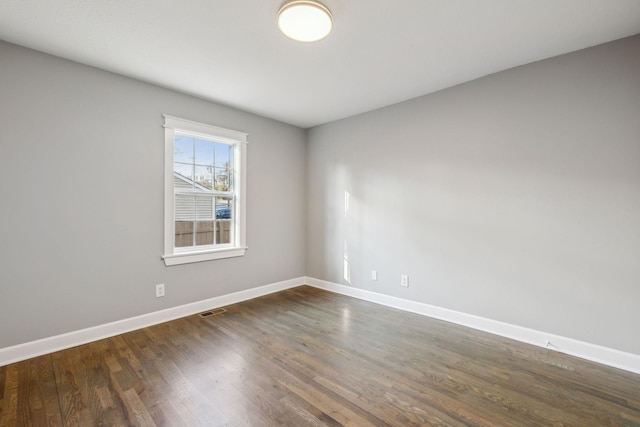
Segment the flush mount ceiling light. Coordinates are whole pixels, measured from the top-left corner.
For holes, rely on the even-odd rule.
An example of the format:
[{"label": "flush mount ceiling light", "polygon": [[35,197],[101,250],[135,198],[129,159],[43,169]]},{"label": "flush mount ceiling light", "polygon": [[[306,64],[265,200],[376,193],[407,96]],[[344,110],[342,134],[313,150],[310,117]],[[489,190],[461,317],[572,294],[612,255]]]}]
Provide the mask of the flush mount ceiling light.
[{"label": "flush mount ceiling light", "polygon": [[333,24],[333,19],[331,13],[327,7],[317,1],[311,0],[295,0],[286,2],[280,9],[278,13],[278,25],[280,30],[289,38],[300,42],[313,42],[318,41],[326,37],[331,31]]}]

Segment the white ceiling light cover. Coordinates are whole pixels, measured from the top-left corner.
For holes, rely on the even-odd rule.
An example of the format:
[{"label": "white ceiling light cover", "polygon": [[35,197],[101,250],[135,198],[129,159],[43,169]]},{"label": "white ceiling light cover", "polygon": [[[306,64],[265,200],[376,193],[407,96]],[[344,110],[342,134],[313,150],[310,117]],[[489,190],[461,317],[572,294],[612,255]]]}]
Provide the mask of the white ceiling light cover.
[{"label": "white ceiling light cover", "polygon": [[331,13],[327,7],[316,1],[290,1],[284,4],[280,9],[278,13],[278,25],[281,31],[288,37],[296,41],[303,42],[313,42],[318,41],[324,38],[331,32],[333,24],[333,19]]}]

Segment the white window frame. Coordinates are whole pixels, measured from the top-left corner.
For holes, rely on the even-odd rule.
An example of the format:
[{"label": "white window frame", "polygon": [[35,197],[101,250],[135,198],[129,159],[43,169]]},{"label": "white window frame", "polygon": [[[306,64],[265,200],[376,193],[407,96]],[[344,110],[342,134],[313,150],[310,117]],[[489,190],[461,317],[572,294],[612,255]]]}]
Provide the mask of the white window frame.
[{"label": "white window frame", "polygon": [[[166,266],[243,256],[246,250],[246,148],[249,134],[167,115],[163,115],[165,132],[165,189],[164,198],[165,202],[164,213],[164,253],[162,257]],[[187,248],[175,248],[175,202],[174,179],[174,140],[176,132],[185,133],[208,140],[222,142],[234,146],[234,190],[233,195],[234,201],[233,230],[234,236],[232,245],[220,245],[219,247],[198,249],[193,247]]]}]

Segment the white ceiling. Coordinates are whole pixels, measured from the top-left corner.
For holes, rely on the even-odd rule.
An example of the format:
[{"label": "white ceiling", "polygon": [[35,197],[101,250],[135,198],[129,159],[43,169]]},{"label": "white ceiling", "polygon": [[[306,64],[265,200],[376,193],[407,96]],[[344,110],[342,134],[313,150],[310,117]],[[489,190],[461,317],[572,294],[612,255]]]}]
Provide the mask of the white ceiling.
[{"label": "white ceiling", "polygon": [[334,15],[335,27],[329,37],[318,43],[302,44],[291,41],[278,32],[275,15],[284,0],[0,0],[0,39],[149,82],[306,128],[413,98],[505,69],[640,33],[640,0],[324,0]]}]

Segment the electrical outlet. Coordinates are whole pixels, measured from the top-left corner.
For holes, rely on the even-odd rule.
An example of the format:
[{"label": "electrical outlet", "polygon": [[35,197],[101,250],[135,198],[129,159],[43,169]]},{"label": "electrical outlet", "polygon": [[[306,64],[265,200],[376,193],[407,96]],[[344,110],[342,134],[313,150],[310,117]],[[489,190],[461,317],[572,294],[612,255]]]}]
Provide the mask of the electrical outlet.
[{"label": "electrical outlet", "polygon": [[376,270],[372,270],[371,273],[371,280],[376,281],[378,280],[378,275]]},{"label": "electrical outlet", "polygon": [[156,292],[156,297],[164,297],[165,295],[165,285],[163,284],[157,284],[155,288]]},{"label": "electrical outlet", "polygon": [[409,282],[408,275],[401,275],[401,286],[406,287],[410,286],[409,285]]}]

